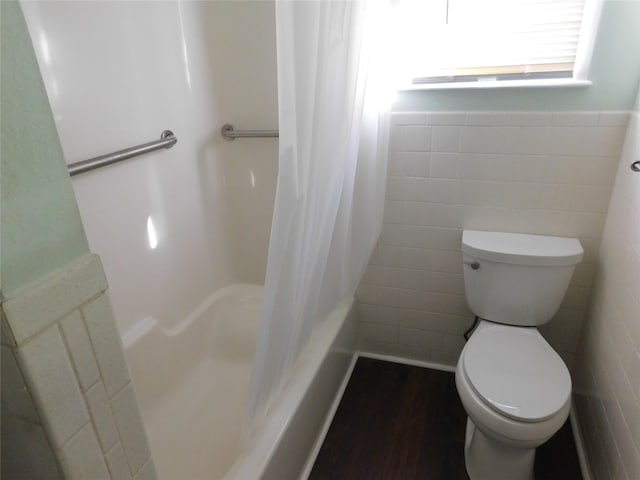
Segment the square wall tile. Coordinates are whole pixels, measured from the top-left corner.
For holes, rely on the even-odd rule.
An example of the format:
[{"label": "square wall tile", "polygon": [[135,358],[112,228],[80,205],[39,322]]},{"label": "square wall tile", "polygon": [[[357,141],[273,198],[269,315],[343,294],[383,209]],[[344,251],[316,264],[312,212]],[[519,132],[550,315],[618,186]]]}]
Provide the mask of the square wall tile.
[{"label": "square wall tile", "polygon": [[15,341],[9,327],[1,305],[0,306],[0,313],[1,325],[0,342],[2,345],[12,347],[16,345]]},{"label": "square wall tile", "polygon": [[72,311],[99,293],[107,289],[107,283],[99,257],[95,255],[88,255],[34,287],[22,290],[4,301],[3,309],[14,337],[18,345]]},{"label": "square wall tile", "polygon": [[112,479],[131,480],[131,476],[123,448],[119,442],[105,455],[106,462]]},{"label": "square wall tile", "polygon": [[126,362],[120,336],[116,326],[108,294],[104,294],[82,308],[82,312],[101,374],[108,396],[111,397],[123,388],[130,380],[130,375]]},{"label": "square wall tile", "polygon": [[60,447],[90,419],[72,366],[57,325],[53,325],[39,334],[29,342],[17,350],[18,360],[28,386],[52,444],[55,449]]},{"label": "square wall tile", "polygon": [[392,112],[390,116],[390,121],[391,125],[426,125],[427,121],[427,114],[424,112]]},{"label": "square wall tile", "polygon": [[94,386],[87,391],[85,395],[93,424],[103,452],[109,451],[117,442],[119,438],[115,420],[112,413],[110,403],[102,382],[97,382]]},{"label": "square wall tile", "polygon": [[493,149],[491,142],[491,133],[492,129],[490,127],[478,126],[468,126],[461,129],[460,152],[479,153],[491,153]]},{"label": "square wall tile", "polygon": [[599,114],[598,112],[581,112],[575,111],[573,112],[553,112],[552,117],[552,124],[556,126],[575,126],[596,125],[598,124]]},{"label": "square wall tile", "polygon": [[12,415],[2,415],[1,439],[2,447],[2,475],[5,480],[30,480],[35,479],[58,480],[64,480],[55,457],[42,426]]},{"label": "square wall tile", "polygon": [[594,156],[617,157],[620,155],[626,130],[624,127],[587,127],[581,153],[588,156]]},{"label": "square wall tile", "polygon": [[583,149],[583,142],[585,138],[585,127],[556,127],[551,130],[549,153],[555,155],[580,155]]},{"label": "square wall tile", "polygon": [[402,128],[404,129],[402,136],[403,141],[402,150],[405,151],[415,151],[422,152],[430,150],[431,140],[431,127],[423,126],[407,126]]},{"label": "square wall tile", "polygon": [[30,394],[28,390],[12,349],[6,346],[2,346],[1,367],[1,387],[0,392],[1,394],[2,416],[10,415],[17,416],[34,423],[40,423],[40,419],[36,411]]},{"label": "square wall tile", "polygon": [[431,152],[458,152],[459,150],[461,126],[433,126],[432,129]]},{"label": "square wall tile", "polygon": [[464,125],[466,121],[466,112],[426,112],[426,123],[433,126],[440,125]]},{"label": "square wall tile", "polygon": [[60,324],[65,341],[83,392],[96,383],[100,378],[100,374],[87,331],[79,311],[75,311],[60,321]]},{"label": "square wall tile", "polygon": [[151,458],[142,468],[135,477],[135,480],[157,480],[157,475],[154,463]]},{"label": "square wall tile", "polygon": [[65,475],[65,480],[111,480],[105,461],[91,425],[88,423],[79,431],[63,446],[58,450],[57,455]]},{"label": "square wall tile", "polygon": [[121,441],[129,466],[130,472],[134,474],[138,473],[151,456],[143,423],[132,384],[129,384],[111,400],[112,409],[118,429]]}]

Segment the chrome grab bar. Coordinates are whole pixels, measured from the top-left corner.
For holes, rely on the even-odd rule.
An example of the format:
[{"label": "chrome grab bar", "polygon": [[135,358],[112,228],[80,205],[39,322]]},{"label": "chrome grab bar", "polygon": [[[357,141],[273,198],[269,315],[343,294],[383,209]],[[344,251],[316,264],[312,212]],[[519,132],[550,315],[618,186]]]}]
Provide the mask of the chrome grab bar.
[{"label": "chrome grab bar", "polygon": [[158,150],[164,148],[172,148],[177,142],[177,138],[171,130],[164,130],[161,135],[160,139],[143,144],[121,150],[82,161],[73,163],[68,166],[69,175],[72,176],[83,173],[115,163],[140,155]]},{"label": "chrome grab bar", "polygon": [[221,129],[221,134],[224,139],[230,141],[234,140],[236,138],[258,138],[279,137],[279,130],[238,130],[237,132],[231,124],[225,124]]}]

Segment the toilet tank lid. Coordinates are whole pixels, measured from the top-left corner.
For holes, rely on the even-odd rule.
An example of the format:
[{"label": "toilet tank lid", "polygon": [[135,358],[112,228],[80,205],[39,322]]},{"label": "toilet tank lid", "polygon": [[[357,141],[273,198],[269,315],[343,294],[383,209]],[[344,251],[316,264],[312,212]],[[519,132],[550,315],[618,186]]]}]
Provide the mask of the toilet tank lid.
[{"label": "toilet tank lid", "polygon": [[578,264],[582,259],[584,252],[578,239],[572,238],[525,234],[468,230],[464,230],[462,238],[462,251],[467,254],[476,258],[503,263],[526,265],[553,266],[568,266]]}]

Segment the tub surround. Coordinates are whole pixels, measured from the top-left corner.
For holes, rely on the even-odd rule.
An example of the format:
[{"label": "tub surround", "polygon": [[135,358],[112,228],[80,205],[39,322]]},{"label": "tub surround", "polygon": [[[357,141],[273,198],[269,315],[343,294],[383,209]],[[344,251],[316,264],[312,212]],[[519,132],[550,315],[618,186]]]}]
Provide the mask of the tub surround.
[{"label": "tub surround", "polygon": [[357,293],[361,333],[360,346],[363,351],[397,356],[453,366],[465,342],[461,335],[474,321],[464,297],[460,244],[463,228],[574,237],[579,239],[585,250],[585,259],[577,268],[567,294],[556,316],[539,330],[572,370],[614,177],[629,116],[629,112],[394,112],[392,116],[392,133],[388,184],[383,232]]},{"label": "tub surround", "polygon": [[114,311],[121,334],[144,317],[152,316],[163,328],[172,329],[215,291],[235,283],[263,284],[275,192],[278,142],[274,139],[223,140],[219,132],[223,124],[232,123],[239,129],[278,128],[275,50],[274,3],[257,1],[229,2],[23,2],[22,7],[33,42],[67,164],[158,138],[161,131],[170,128],[178,138],[176,146],[74,177],[72,183],[91,251],[100,255],[109,281]]},{"label": "tub surround", "polygon": [[[64,478],[68,480],[133,479],[156,479],[155,470],[126,362],[112,312],[105,278],[99,258],[94,255],[88,255],[33,285],[21,289],[3,301],[3,331],[2,342],[3,364],[3,417],[8,414],[11,421],[33,424],[31,437],[22,439],[27,449],[44,434],[55,458],[43,455],[41,474],[51,467],[51,478]],[[10,368],[13,375],[5,376],[5,368]],[[21,388],[21,382],[27,385],[28,392]],[[8,367],[3,363],[6,358],[10,361]]]}]

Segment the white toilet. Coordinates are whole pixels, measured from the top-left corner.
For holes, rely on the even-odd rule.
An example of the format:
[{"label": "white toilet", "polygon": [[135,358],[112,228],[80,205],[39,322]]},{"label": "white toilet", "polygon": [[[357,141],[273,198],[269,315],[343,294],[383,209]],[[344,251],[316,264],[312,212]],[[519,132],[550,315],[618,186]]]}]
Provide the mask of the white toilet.
[{"label": "white toilet", "polygon": [[558,309],[572,277],[575,266],[583,258],[583,250],[578,240],[569,238],[464,230],[462,242],[465,291],[469,307],[480,320],[477,327],[461,353],[455,375],[458,392],[468,416],[465,443],[465,463],[470,480],[534,480],[533,467],[536,448],[552,437],[567,419],[570,407],[571,379],[564,362],[535,328],[549,321]]}]

